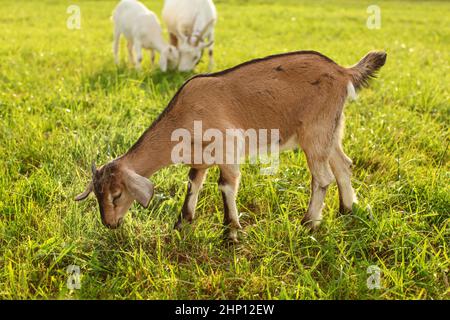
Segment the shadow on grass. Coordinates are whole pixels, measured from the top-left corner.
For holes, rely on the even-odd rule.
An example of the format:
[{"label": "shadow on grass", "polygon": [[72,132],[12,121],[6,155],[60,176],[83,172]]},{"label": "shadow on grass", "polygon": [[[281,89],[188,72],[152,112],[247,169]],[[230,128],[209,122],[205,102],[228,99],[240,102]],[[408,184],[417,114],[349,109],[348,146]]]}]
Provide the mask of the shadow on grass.
[{"label": "shadow on grass", "polygon": [[141,71],[137,71],[131,66],[123,64],[117,66],[109,64],[105,64],[101,69],[92,74],[87,74],[82,77],[82,85],[88,92],[93,91],[115,91],[125,89],[125,88],[138,86],[142,89],[152,91],[159,95],[163,96],[178,89],[186,80],[192,77],[195,73],[182,73],[175,71],[162,72],[159,68],[155,67],[149,69],[143,67]]}]

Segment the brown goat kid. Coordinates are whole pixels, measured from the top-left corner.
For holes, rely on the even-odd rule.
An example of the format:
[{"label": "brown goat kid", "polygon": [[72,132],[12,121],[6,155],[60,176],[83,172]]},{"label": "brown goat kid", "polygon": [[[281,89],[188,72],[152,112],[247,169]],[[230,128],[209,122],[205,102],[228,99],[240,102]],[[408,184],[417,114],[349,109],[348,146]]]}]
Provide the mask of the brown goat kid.
[{"label": "brown goat kid", "polygon": [[[298,146],[305,152],[312,178],[310,203],[303,222],[311,228],[317,227],[321,220],[325,194],[328,186],[335,178],[338,185],[341,211],[351,211],[356,198],[351,182],[351,161],[343,151],[341,143],[344,124],[343,110],[346,99],[355,97],[355,91],[367,85],[368,81],[385,64],[386,52],[371,52],[352,68],[344,68],[319,53],[311,51],[300,51],[253,60],[221,72],[195,76],[182,86],[159,117],[127,153],[97,169],[92,165],[92,180],[84,192],[77,196],[75,200],[84,200],[93,190],[97,198],[103,223],[112,229],[120,225],[125,214],[135,199],[146,208],[153,195],[153,184],[147,179],[158,170],[174,163],[171,152],[177,143],[171,136],[176,129],[184,128],[191,132],[195,121],[201,121],[203,130],[214,128],[224,133],[230,128],[243,130],[252,129],[279,129],[279,149],[291,149]],[[224,207],[224,221],[230,238],[236,242],[237,230],[241,228],[235,201],[240,177],[239,163],[226,164],[216,163],[220,169],[219,187],[222,192]],[[175,227],[179,228],[183,219],[191,222],[194,217],[198,194],[209,167],[216,164],[201,162],[190,165],[188,190],[181,214]],[[209,144],[202,141],[203,146]]]}]

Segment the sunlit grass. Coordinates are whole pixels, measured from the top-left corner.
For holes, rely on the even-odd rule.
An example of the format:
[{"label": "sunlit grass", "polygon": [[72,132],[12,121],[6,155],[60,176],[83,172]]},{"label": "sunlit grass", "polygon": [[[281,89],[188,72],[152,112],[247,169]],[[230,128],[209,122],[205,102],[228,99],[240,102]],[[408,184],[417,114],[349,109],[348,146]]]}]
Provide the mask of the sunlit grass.
[{"label": "sunlit grass", "polygon": [[[0,5],[0,253],[0,298],[42,298],[223,299],[352,299],[449,299],[449,245],[450,179],[448,154],[450,113],[448,88],[450,55],[449,4],[445,2],[378,1],[382,14],[381,30],[366,29],[368,2],[353,1],[216,1],[219,15],[216,31],[216,71],[253,58],[288,51],[307,49],[320,51],[342,65],[353,65],[369,50],[382,49],[388,51],[388,59],[377,80],[346,108],[345,150],[354,162],[353,183],[360,200],[360,209],[347,216],[339,216],[337,190],[333,185],[327,194],[324,223],[316,233],[309,233],[300,223],[309,200],[309,175],[302,152],[287,152],[282,155],[280,171],[274,176],[259,175],[257,167],[245,165],[238,200],[243,228],[240,245],[230,246],[222,242],[222,203],[217,187],[218,171],[212,169],[198,203],[197,220],[179,233],[172,230],[186,191],[187,168],[179,166],[162,170],[153,179],[157,187],[157,194],[148,211],[134,205],[121,229],[111,231],[101,225],[96,201],[92,198],[84,203],[75,203],[72,199],[88,183],[90,162],[103,163],[125,152],[158,115],[178,88],[189,75],[151,70],[147,55],[141,73],[135,72],[126,62],[125,50],[122,46],[122,65],[117,69],[113,63],[111,14],[115,1],[79,1],[82,17],[81,30],[67,30],[66,1],[10,1]],[[81,267],[82,285],[80,290],[68,291],[66,267],[72,263]],[[367,286],[367,268],[372,265],[381,268],[382,290],[369,290]],[[143,1],[159,15],[163,1]],[[207,61],[202,61],[197,71],[206,72]]]}]

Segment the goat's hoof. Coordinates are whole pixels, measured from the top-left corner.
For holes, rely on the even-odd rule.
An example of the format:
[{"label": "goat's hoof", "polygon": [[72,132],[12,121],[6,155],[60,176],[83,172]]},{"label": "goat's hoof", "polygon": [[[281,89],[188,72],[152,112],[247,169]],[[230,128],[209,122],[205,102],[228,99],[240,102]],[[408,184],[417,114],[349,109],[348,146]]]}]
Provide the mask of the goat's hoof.
[{"label": "goat's hoof", "polygon": [[319,226],[321,222],[321,220],[313,220],[307,215],[305,215],[301,222],[302,224],[303,225],[312,231],[315,231]]},{"label": "goat's hoof", "polygon": [[343,215],[351,214],[353,210],[353,206],[350,208],[347,207],[341,204],[340,204],[339,208],[339,212],[342,216]]},{"label": "goat's hoof", "polygon": [[193,220],[193,215],[189,214],[191,215],[188,215],[180,216],[176,223],[175,222],[174,229],[177,230],[181,230],[183,222],[187,222],[187,223],[191,224]]},{"label": "goat's hoof", "polygon": [[224,235],[224,240],[229,243],[236,244],[240,243],[239,242],[238,237],[238,233],[237,229],[233,229],[235,228],[231,229],[225,230]]},{"label": "goat's hoof", "polygon": [[239,222],[237,222],[233,224],[233,228],[236,229],[236,233],[237,231],[238,230],[242,230],[242,227]]},{"label": "goat's hoof", "polygon": [[180,231],[181,230],[182,224],[181,220],[178,220],[174,225],[174,230]]}]

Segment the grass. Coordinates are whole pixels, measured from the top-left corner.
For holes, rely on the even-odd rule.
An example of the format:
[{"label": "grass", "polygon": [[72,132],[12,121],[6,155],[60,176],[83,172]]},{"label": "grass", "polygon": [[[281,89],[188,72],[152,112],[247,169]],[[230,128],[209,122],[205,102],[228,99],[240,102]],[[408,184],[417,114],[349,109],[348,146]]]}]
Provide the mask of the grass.
[{"label": "grass", "polygon": [[[177,89],[191,75],[175,73],[163,74],[150,67],[147,55],[141,74],[126,65],[124,44],[121,48],[123,64],[117,69],[113,63],[111,14],[115,1],[79,1],[82,17],[80,30],[67,30],[67,1],[3,1],[0,6],[0,229],[0,299],[377,299],[449,299],[449,251],[450,191],[449,150],[450,6],[449,2],[378,1],[382,17],[381,30],[369,30],[366,25],[368,1],[223,1],[216,1],[219,17],[216,33],[216,71],[250,59],[287,51],[310,49],[320,51],[344,66],[354,64],[369,50],[386,49],[389,60],[371,87],[361,92],[357,101],[348,104],[345,111],[347,120],[344,148],[354,162],[353,183],[360,200],[360,208],[351,215],[339,216],[337,190],[334,185],[328,191],[323,223],[317,232],[309,233],[300,223],[308,203],[310,178],[302,152],[285,152],[281,158],[281,168],[275,176],[259,176],[257,167],[245,164],[238,201],[243,229],[240,245],[230,246],[222,242],[222,202],[216,183],[219,172],[212,170],[200,196],[196,221],[179,233],[172,230],[184,197],[188,169],[180,166],[167,168],[156,174],[157,195],[147,211],[133,205],[122,228],[112,231],[102,227],[95,198],[76,204],[72,198],[83,190],[90,177],[89,165],[94,158],[99,165],[125,152],[163,109]],[[69,290],[66,286],[68,265],[78,265],[81,270],[81,290]],[[382,289],[367,288],[367,268],[372,265],[380,267]],[[143,1],[149,8],[160,14],[163,1]],[[207,64],[204,60],[196,72],[205,72]]]}]

